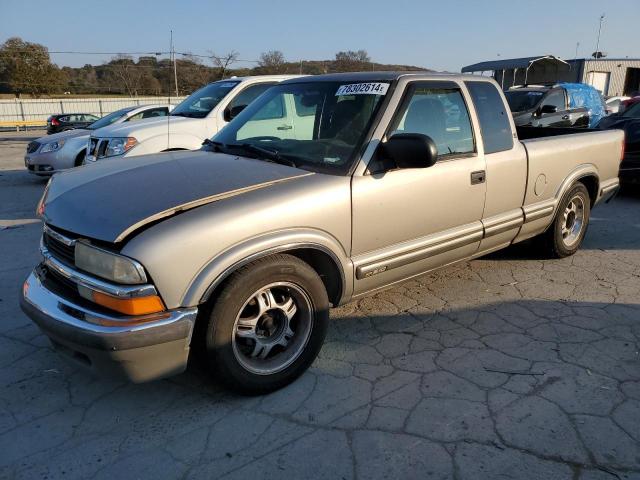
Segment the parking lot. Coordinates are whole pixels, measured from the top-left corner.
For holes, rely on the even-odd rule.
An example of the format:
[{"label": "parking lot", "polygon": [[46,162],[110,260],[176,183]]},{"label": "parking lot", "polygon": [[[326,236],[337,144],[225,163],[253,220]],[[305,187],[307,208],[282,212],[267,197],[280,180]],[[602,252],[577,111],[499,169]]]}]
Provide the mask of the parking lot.
[{"label": "parking lot", "polygon": [[33,213],[46,181],[27,174],[21,158],[32,133],[0,133],[0,478],[286,478],[581,479],[640,479],[640,192],[630,191],[595,209],[583,249],[571,259],[543,260],[526,244],[481,259],[453,266],[334,310],[327,342],[313,368],[289,387],[265,397],[243,398],[223,390],[196,363],[178,377],[149,384],[133,385],[94,378],[68,364],[51,350],[46,339],[19,309],[18,299],[23,280],[37,261],[41,224]]}]

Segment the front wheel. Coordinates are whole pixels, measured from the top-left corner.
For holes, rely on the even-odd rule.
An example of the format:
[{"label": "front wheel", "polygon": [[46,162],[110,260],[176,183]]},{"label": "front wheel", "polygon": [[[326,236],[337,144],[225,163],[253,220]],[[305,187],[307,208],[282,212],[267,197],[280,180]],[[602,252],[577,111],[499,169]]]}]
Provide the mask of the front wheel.
[{"label": "front wheel", "polygon": [[232,275],[216,299],[209,318],[206,333],[206,349],[209,366],[232,389],[247,394],[263,394],[280,388],[292,382],[308,368],[319,353],[325,337],[329,318],[329,303],[325,287],[317,273],[306,263],[292,255],[274,255],[254,262],[240,269]]},{"label": "front wheel", "polygon": [[82,150],[77,156],[74,162],[74,167],[78,167],[83,165],[86,154],[86,150]]},{"label": "front wheel", "polygon": [[590,199],[589,194],[585,186],[581,183],[577,183],[571,188],[563,198],[560,204],[555,218],[552,224],[549,228],[542,236],[543,243],[546,251],[550,256],[557,258],[563,258],[575,254],[580,247],[586,233],[590,217]]}]

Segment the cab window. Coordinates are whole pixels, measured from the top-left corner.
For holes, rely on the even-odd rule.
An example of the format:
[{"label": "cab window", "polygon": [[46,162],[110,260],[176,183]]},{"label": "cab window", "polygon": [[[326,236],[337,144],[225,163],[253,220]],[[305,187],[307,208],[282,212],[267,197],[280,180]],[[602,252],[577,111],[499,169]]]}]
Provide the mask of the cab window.
[{"label": "cab window", "polygon": [[[247,106],[263,93],[274,85],[272,82],[267,84],[263,83],[261,84],[253,85],[246,88],[242,91],[231,101],[227,107],[228,110],[232,110],[236,107],[245,107]],[[271,114],[280,115],[275,117],[267,117],[270,118],[278,118],[282,117],[282,112],[277,112],[277,104],[271,105]],[[269,109],[263,114],[268,115],[269,113]]]},{"label": "cab window", "polygon": [[394,133],[419,133],[431,137],[437,145],[439,157],[469,154],[475,151],[474,141],[469,113],[461,92],[457,86],[449,88],[443,88],[422,83],[417,83],[409,87],[409,91],[400,109],[391,125],[391,132],[390,136]]},{"label": "cab window", "polygon": [[553,90],[546,95],[542,102],[542,106],[550,105],[556,107],[558,111],[566,110],[566,101],[565,94],[563,90]]},{"label": "cab window", "polygon": [[513,149],[513,134],[509,117],[505,104],[496,87],[488,82],[470,81],[465,83],[471,96],[479,121],[482,139],[484,146],[484,153],[489,154]]}]

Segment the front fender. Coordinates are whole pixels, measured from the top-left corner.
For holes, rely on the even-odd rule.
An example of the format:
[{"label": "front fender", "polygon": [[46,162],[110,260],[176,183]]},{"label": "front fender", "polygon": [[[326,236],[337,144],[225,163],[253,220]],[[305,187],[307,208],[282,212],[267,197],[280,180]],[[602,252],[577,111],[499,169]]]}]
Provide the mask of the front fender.
[{"label": "front fender", "polygon": [[198,273],[189,286],[182,300],[181,305],[197,305],[205,302],[216,287],[236,269],[259,258],[276,253],[295,249],[306,248],[318,250],[330,256],[333,260],[341,275],[342,289],[342,297],[340,303],[351,297],[353,290],[353,264],[340,243],[336,238],[323,231],[312,229],[293,229],[273,232],[250,239],[236,245],[222,252],[214,258]]},{"label": "front fender", "polygon": [[173,133],[168,137],[166,132],[143,140],[123,156],[128,157],[157,153],[170,149],[196,150],[200,148],[203,141],[203,139],[193,134]]}]

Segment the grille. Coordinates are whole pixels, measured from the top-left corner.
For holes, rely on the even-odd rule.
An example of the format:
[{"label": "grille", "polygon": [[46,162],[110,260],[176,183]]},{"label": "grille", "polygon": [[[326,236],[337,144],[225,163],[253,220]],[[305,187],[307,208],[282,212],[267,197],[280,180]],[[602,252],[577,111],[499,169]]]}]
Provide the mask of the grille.
[{"label": "grille", "polygon": [[69,246],[49,235],[45,232],[43,236],[44,243],[47,248],[52,255],[58,260],[62,261],[62,262],[72,266],[74,263],[74,246]]},{"label": "grille", "polygon": [[108,143],[108,141],[107,140],[103,140],[100,144],[96,157],[97,158],[101,158],[105,156],[106,150]]},{"label": "grille", "polygon": [[36,141],[33,141],[29,143],[27,147],[27,153],[33,153],[37,151],[40,146],[40,143]]},{"label": "grille", "polygon": [[89,148],[88,150],[88,154],[92,156],[97,156],[97,152],[98,140],[94,138],[90,138]]}]

